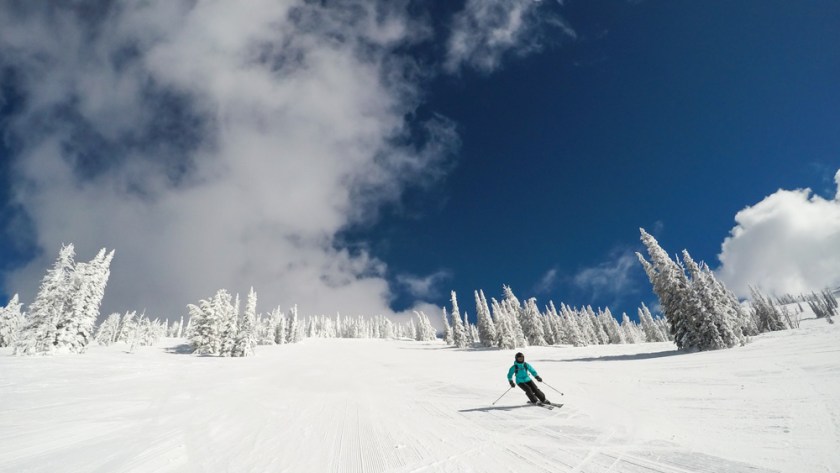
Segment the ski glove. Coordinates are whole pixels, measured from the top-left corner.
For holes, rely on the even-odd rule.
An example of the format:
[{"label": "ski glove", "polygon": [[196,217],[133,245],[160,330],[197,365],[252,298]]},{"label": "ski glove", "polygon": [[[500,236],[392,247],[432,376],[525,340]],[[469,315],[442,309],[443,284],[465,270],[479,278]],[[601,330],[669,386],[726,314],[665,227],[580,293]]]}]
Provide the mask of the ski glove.
[{"label": "ski glove", "polygon": [[509,381],[511,388],[515,387],[515,385],[514,381],[510,380]]},{"label": "ski glove", "polygon": [[540,382],[542,382],[543,381],[541,377],[537,376],[535,376],[536,380]]}]

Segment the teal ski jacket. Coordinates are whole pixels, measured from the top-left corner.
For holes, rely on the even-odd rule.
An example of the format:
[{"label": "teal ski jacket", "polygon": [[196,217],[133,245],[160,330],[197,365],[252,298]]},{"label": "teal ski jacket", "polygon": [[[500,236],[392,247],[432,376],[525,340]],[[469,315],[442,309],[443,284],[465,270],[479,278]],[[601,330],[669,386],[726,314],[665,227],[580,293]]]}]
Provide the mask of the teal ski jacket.
[{"label": "teal ski jacket", "polygon": [[526,383],[532,380],[531,379],[528,373],[529,372],[536,377],[540,376],[531,365],[526,362],[522,363],[515,362],[511,367],[508,372],[507,376],[509,380],[513,378],[515,373],[515,381],[517,384],[522,383]]}]

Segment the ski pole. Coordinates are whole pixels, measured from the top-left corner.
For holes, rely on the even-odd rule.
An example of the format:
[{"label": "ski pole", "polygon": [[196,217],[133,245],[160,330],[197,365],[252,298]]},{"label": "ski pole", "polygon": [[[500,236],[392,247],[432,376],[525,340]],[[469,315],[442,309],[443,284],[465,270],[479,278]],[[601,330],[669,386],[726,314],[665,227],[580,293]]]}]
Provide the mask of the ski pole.
[{"label": "ski pole", "polygon": [[557,392],[562,396],[565,394],[556,389],[544,382],[541,383],[547,386],[553,390]]},{"label": "ski pole", "polygon": [[513,388],[511,388],[513,387],[509,388],[495,401],[490,405],[495,405],[496,403],[497,402]]}]

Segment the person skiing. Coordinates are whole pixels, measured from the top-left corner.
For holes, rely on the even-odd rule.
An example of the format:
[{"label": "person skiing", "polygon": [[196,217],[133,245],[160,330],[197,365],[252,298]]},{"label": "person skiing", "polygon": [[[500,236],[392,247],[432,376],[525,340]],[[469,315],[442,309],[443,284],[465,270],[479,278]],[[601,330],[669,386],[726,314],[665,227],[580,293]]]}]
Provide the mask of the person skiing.
[{"label": "person skiing", "polygon": [[[542,382],[542,379],[531,365],[525,362],[524,354],[520,352],[515,354],[515,361],[508,371],[508,378],[511,388],[518,385],[526,394],[531,404],[552,404],[546,398],[543,392],[539,389],[534,381],[530,378],[529,373],[533,374],[537,381]],[[512,380],[515,375],[516,383]]]}]

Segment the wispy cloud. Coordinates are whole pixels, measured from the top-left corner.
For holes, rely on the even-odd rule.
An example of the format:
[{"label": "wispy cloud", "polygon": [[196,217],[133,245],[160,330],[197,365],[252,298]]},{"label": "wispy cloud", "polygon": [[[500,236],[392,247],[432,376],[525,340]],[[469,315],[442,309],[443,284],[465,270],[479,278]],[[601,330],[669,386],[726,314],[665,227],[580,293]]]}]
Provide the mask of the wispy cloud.
[{"label": "wispy cloud", "polygon": [[439,116],[426,124],[422,146],[411,142],[404,117],[419,104],[420,68],[399,49],[428,35],[428,27],[411,19],[404,1],[349,0],[324,3],[299,0],[255,0],[245,8],[235,2],[156,0],[141,2],[104,2],[94,12],[75,3],[5,2],[0,7],[0,67],[14,72],[16,93],[25,98],[8,129],[15,141],[14,198],[31,220],[37,241],[46,254],[6,277],[6,286],[31,297],[43,272],[62,242],[74,242],[82,259],[102,247],[117,248],[104,308],[147,308],[154,316],[176,316],[184,306],[223,287],[242,292],[254,284],[263,307],[297,303],[305,313],[391,313],[384,263],[364,251],[351,251],[338,244],[336,234],[350,223],[369,220],[382,203],[398,199],[407,185],[430,183],[444,174],[458,140],[451,123]]},{"label": "wispy cloud", "polygon": [[452,277],[451,271],[441,270],[429,275],[423,276],[418,276],[407,274],[397,275],[396,280],[398,284],[406,289],[410,294],[416,298],[426,300],[440,296],[440,284]]},{"label": "wispy cloud", "polygon": [[840,169],[835,175],[837,192],[833,200],[826,199],[812,193],[811,189],[779,190],[761,201],[738,212],[735,217],[736,225],[724,241],[719,257],[721,264],[717,271],[722,280],[739,296],[748,296],[750,285],[758,286],[764,290],[778,295],[786,293],[798,294],[804,291],[819,290],[827,286],[835,287],[840,284],[840,190]]},{"label": "wispy cloud", "polygon": [[558,272],[556,268],[552,268],[545,273],[540,280],[535,286],[533,291],[537,294],[544,294],[548,293],[554,289],[557,283],[558,277]]},{"label": "wispy cloud", "polygon": [[627,250],[615,254],[612,258],[595,266],[582,269],[573,277],[574,284],[579,288],[591,292],[594,298],[609,298],[617,299],[629,292],[635,290],[636,280],[633,276],[633,271],[638,269],[638,262],[633,252]]},{"label": "wispy cloud", "polygon": [[574,30],[566,21],[550,8],[551,3],[531,0],[467,0],[463,10],[457,14],[453,20],[451,32],[448,40],[445,67],[449,72],[456,72],[465,66],[488,72],[497,69],[506,55],[524,56],[541,50],[547,42],[556,42],[559,37],[575,39],[577,35]]}]

